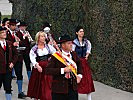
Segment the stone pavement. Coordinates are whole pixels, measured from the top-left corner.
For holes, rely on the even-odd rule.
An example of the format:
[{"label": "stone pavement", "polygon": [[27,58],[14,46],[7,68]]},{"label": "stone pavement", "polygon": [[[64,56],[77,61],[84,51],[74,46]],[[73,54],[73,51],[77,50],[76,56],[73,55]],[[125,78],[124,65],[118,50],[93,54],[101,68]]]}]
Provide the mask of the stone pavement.
[{"label": "stone pavement", "polygon": [[[95,86],[96,92],[92,93],[92,100],[133,100],[133,93],[131,93],[119,90],[120,89],[116,89],[112,87],[105,85],[99,82],[96,81],[94,82]],[[26,72],[25,65],[23,67],[23,74],[24,78],[23,83],[23,90],[26,95],[27,91],[28,81]],[[18,99],[17,96],[17,87],[16,80],[13,80],[12,83],[13,90],[12,95],[12,100],[21,100],[23,99]],[[5,97],[3,87],[0,89],[0,100],[5,100]],[[79,96],[79,100],[87,100],[87,98],[86,94],[80,94]],[[32,99],[31,99],[27,97],[25,100],[34,100]]]}]

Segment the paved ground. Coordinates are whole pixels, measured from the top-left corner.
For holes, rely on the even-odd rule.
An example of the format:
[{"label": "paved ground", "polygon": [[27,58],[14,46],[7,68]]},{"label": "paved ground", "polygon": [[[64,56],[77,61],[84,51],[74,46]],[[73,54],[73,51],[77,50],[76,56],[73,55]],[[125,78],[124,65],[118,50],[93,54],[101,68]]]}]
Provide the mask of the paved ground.
[{"label": "paved ground", "polygon": [[[92,93],[92,100],[133,100],[133,93],[129,93],[129,92],[122,91],[118,89],[113,88],[109,86],[103,84],[99,82],[94,81],[96,82],[94,82],[95,86],[96,92]],[[12,83],[13,91],[12,100],[19,100],[17,97],[17,87],[16,80],[13,80]],[[24,80],[23,86],[23,90],[26,94],[27,90],[28,80],[27,78],[25,66],[24,66],[23,70]],[[5,97],[3,88],[1,88],[0,93],[0,100],[5,100]],[[87,98],[85,94],[84,95],[82,94],[79,95],[79,100],[87,100]],[[30,98],[26,98],[25,100],[31,100]]]}]

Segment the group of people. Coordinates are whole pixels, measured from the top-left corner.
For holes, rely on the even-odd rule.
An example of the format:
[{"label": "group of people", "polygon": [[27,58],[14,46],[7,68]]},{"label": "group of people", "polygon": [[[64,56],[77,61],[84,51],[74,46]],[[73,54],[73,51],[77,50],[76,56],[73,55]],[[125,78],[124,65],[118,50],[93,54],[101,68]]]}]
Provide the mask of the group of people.
[{"label": "group of people", "polygon": [[[60,40],[55,40],[53,36],[50,32],[51,25],[48,22],[44,23],[44,28],[43,30],[38,32],[35,36],[35,44],[31,49],[30,46],[33,41],[32,37],[26,29],[28,25],[24,22],[19,21],[19,22],[15,19],[10,19],[6,18],[2,21],[2,25],[0,27],[0,44],[1,42],[0,51],[0,56],[4,59],[0,59],[0,89],[2,85],[3,84],[5,92],[6,100],[11,100],[11,94],[12,88],[11,90],[12,72],[14,68],[14,70],[17,78],[18,92],[18,98],[24,99],[26,97],[34,98],[36,100],[78,100],[78,94],[87,94],[87,100],[91,100],[91,93],[95,91],[93,81],[91,74],[91,70],[87,60],[88,60],[88,58],[91,53],[91,45],[90,41],[85,38],[84,37],[84,30],[82,26],[77,26],[75,30],[75,36],[76,36],[74,40],[67,34],[62,35],[59,39]],[[29,79],[27,94],[25,95],[22,90],[23,79],[22,70],[23,62],[24,61],[26,66],[28,79]],[[32,67],[31,65],[32,62]]]},{"label": "group of people", "polygon": [[[0,27],[0,32],[1,52],[1,57],[4,59],[1,59],[2,66],[1,64],[0,68],[1,72],[0,75],[0,84],[2,84],[3,82],[4,89],[6,92],[6,98],[7,100],[11,100],[11,94],[12,88],[11,90],[12,73],[14,69],[17,79],[17,83],[16,81],[18,88],[18,98],[25,98],[26,96],[23,92],[22,88],[23,82],[22,68],[23,64],[23,59],[24,61],[26,66],[28,79],[30,79],[31,73],[30,59],[29,55],[30,49],[30,44],[32,40],[30,34],[26,31],[27,25],[25,22],[19,22],[15,19],[12,19],[4,18]],[[9,43],[13,45],[11,46],[16,49],[9,48],[11,47],[9,44]],[[9,65],[11,64],[11,68],[8,67],[10,67]],[[16,50],[14,53],[13,50]],[[4,67],[4,71],[2,69],[3,69]],[[4,49],[5,48],[7,49]],[[5,77],[6,76],[8,77]],[[9,77],[11,78],[8,78]]]}]

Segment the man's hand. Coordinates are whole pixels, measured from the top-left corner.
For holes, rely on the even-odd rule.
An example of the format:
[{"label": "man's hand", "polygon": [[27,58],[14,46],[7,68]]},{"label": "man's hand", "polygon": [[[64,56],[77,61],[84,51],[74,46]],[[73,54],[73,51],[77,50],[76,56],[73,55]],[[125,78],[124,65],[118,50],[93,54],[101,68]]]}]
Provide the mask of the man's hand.
[{"label": "man's hand", "polygon": [[81,77],[77,76],[77,83],[80,83],[81,79]]},{"label": "man's hand", "polygon": [[11,63],[9,65],[10,69],[12,69],[14,65],[15,64]]},{"label": "man's hand", "polygon": [[26,33],[24,36],[25,37],[29,37],[29,34]]},{"label": "man's hand", "polygon": [[15,46],[19,46],[19,42],[14,42],[13,45]]},{"label": "man's hand", "polygon": [[68,73],[73,71],[68,67],[65,67],[64,69],[65,70],[63,71]]}]

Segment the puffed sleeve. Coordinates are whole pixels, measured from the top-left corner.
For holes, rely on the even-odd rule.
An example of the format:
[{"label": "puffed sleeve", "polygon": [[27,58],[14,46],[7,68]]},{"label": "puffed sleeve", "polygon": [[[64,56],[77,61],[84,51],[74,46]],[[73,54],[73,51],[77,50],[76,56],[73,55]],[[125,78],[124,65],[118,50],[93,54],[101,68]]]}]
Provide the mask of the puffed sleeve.
[{"label": "puffed sleeve", "polygon": [[56,52],[56,49],[52,46],[48,44],[50,51],[51,55],[52,54]]},{"label": "puffed sleeve", "polygon": [[91,52],[91,48],[92,48],[91,44],[89,40],[87,40],[87,45],[88,43],[87,48],[87,52],[85,52],[90,54]]},{"label": "puffed sleeve", "polygon": [[72,51],[75,51],[76,46],[73,42],[72,49]]},{"label": "puffed sleeve", "polygon": [[32,49],[31,49],[29,54],[31,62],[35,68],[35,64],[37,64],[36,57],[36,55]]}]

